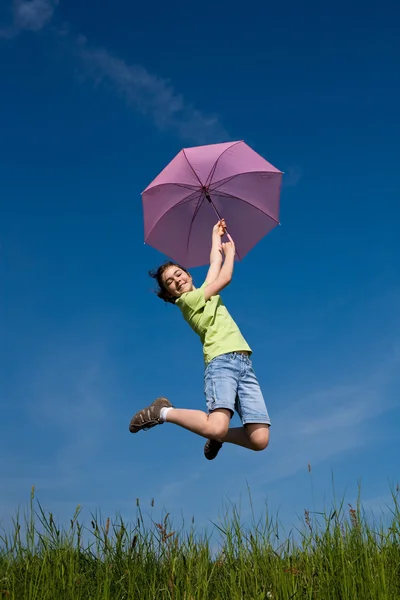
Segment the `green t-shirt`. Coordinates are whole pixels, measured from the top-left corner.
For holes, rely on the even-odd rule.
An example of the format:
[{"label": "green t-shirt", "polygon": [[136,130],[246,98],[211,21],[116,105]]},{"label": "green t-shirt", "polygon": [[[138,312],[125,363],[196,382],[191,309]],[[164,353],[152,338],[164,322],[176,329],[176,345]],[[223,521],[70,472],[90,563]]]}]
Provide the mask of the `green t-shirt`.
[{"label": "green t-shirt", "polygon": [[237,325],[230,315],[223,303],[219,295],[212,296],[209,300],[205,301],[204,292],[207,282],[206,282],[199,288],[185,293],[176,300],[176,304],[182,312],[185,319],[191,327],[200,337],[203,347],[204,358],[206,363],[210,362],[214,358],[220,355],[237,351],[247,351],[251,353],[251,350],[241,333]]}]

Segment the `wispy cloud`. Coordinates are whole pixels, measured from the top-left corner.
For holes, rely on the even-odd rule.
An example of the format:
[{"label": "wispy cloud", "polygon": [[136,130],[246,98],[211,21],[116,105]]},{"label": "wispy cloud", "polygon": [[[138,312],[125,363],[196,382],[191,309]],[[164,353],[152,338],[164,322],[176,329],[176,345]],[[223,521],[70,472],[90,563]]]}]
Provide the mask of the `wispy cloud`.
[{"label": "wispy cloud", "polygon": [[[226,141],[231,138],[216,115],[206,114],[191,104],[181,93],[177,92],[169,80],[147,70],[143,65],[129,64],[105,48],[90,45],[84,35],[78,36],[75,40],[69,32],[69,26],[65,24],[56,30],[58,38],[68,39],[67,47],[74,52],[84,70],[85,76],[91,78],[96,85],[102,84],[107,85],[139,113],[151,120],[158,129],[172,131],[183,140],[197,144]],[[22,31],[38,32],[51,22],[59,0],[14,0],[10,7],[10,26],[0,28],[0,38],[9,39],[16,37]]]},{"label": "wispy cloud", "polygon": [[90,348],[83,352],[71,351],[65,349],[38,369],[30,387],[31,395],[29,405],[34,406],[31,417],[41,427],[56,427],[58,443],[54,453],[55,463],[60,479],[71,480],[90,463],[96,455],[101,445],[104,434],[111,425],[110,416],[111,412],[108,405],[110,384],[107,380],[107,370],[103,367],[106,360],[101,349]]},{"label": "wispy cloud", "polygon": [[306,468],[308,462],[315,466],[350,451],[364,446],[370,442],[369,432],[365,424],[396,408],[399,404],[398,395],[392,391],[400,382],[399,357],[395,351],[393,354],[365,376],[364,381],[346,385],[338,383],[330,388],[306,394],[296,402],[291,404],[275,416],[272,429],[271,460],[271,469],[268,474],[268,479],[273,480],[288,476]]},{"label": "wispy cloud", "polygon": [[58,4],[58,0],[14,0],[12,6],[12,23],[8,27],[0,28],[0,38],[9,39],[14,37],[24,30],[38,32],[50,22],[53,16],[55,8]]},{"label": "wispy cloud", "polygon": [[40,30],[51,21],[55,8],[58,4],[58,0],[15,0],[14,5],[15,24],[21,29],[36,31]]},{"label": "wispy cloud", "polygon": [[200,143],[216,142],[229,139],[229,136],[217,117],[212,115],[206,115],[188,102],[180,93],[176,92],[170,81],[150,72],[141,65],[130,65],[123,60],[113,55],[107,49],[91,47],[82,35],[77,42],[77,53],[85,68],[86,73],[91,77],[96,84],[106,83],[112,86],[120,96],[124,97],[127,103],[132,106],[140,113],[152,119],[157,128],[164,130],[172,130],[181,138],[191,142]]},{"label": "wispy cloud", "polygon": [[[12,448],[11,453],[4,465],[0,462],[1,477],[7,484],[7,490],[11,498],[26,493],[34,483],[40,491],[74,489],[79,485],[85,488],[85,482],[93,470],[101,469],[97,459],[105,440],[114,433],[114,421],[110,403],[112,385],[110,381],[110,370],[106,368],[107,354],[99,344],[89,347],[70,345],[66,335],[61,341],[59,350],[45,353],[36,360],[32,359],[26,370],[24,380],[17,384],[14,392],[18,409],[23,416],[19,425],[24,435],[32,435],[33,444],[38,446],[27,455],[24,445],[19,450],[12,437],[1,440],[0,449]],[[43,440],[53,450],[47,454],[43,452]]]}]

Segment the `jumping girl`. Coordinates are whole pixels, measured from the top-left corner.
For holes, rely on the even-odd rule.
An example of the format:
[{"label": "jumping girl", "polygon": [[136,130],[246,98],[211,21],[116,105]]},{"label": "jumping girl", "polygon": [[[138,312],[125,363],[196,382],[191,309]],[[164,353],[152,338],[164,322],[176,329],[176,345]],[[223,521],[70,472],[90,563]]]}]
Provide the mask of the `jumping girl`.
[{"label": "jumping girl", "polygon": [[[201,339],[205,363],[205,394],[208,412],[197,410],[176,408],[165,398],[158,398],[149,406],[137,412],[129,423],[131,433],[149,429],[163,423],[174,423],[207,439],[204,448],[204,455],[209,460],[215,459],[224,442],[235,444],[256,451],[265,450],[269,441],[270,419],[262,393],[251,363],[251,349],[224,305],[219,294],[231,281],[234,267],[235,245],[228,233],[228,242],[222,243],[222,237],[226,231],[225,221],[221,220],[213,228],[209,270],[205,281],[200,288],[195,288],[191,275],[182,267],[172,262],[166,262],[150,275],[157,280],[159,288],[157,294],[161,299],[177,306],[181,311],[184,318]],[[235,410],[241,418],[242,427],[228,427]]]}]

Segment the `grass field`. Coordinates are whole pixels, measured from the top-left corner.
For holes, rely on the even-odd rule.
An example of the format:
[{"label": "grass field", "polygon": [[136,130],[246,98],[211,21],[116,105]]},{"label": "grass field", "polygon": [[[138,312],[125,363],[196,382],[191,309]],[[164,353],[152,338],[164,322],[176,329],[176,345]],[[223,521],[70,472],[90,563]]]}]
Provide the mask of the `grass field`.
[{"label": "grass field", "polygon": [[30,509],[24,519],[15,516],[13,530],[0,534],[0,599],[27,600],[207,600],[228,600],[303,599],[337,600],[400,599],[400,514],[397,490],[392,492],[393,501],[387,518],[378,522],[366,517],[360,502],[354,507],[340,503],[325,514],[311,514],[305,510],[304,518],[287,537],[283,535],[278,521],[267,514],[248,525],[241,523],[239,512],[233,506],[227,511],[224,524],[215,525],[212,533],[204,534],[195,530],[194,525],[176,530],[172,528],[169,514],[159,523],[146,524],[138,501],[136,521],[128,526],[119,518],[103,520],[95,517],[83,525],[79,506],[67,526],[61,528],[55,523],[51,513],[46,513],[31,492]]}]

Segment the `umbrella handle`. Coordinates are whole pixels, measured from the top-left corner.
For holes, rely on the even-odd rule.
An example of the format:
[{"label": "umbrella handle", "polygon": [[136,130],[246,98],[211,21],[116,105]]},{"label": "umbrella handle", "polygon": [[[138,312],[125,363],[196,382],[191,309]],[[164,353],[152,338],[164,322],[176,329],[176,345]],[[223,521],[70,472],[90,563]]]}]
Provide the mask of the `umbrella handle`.
[{"label": "umbrella handle", "polygon": [[[214,204],[209,193],[207,192],[205,192],[205,196],[209,203],[212,207],[215,213],[219,220],[220,222],[222,219],[222,218]],[[236,248],[236,254],[239,260],[241,260],[241,258]],[[227,227],[226,229],[226,233],[228,233]]]},{"label": "umbrella handle", "polygon": [[211,197],[207,191],[205,194],[205,196],[206,198],[212,207],[215,213],[220,221],[222,220],[222,218],[219,213],[212,200]]}]

